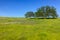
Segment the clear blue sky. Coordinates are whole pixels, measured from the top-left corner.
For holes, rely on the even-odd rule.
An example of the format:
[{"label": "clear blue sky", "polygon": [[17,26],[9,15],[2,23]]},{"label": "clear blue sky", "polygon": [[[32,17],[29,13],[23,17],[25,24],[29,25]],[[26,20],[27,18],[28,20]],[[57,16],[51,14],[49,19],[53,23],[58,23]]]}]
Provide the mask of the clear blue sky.
[{"label": "clear blue sky", "polygon": [[24,15],[27,11],[31,11],[35,12],[37,9],[38,8],[42,6],[44,6],[48,5],[56,7],[57,11],[57,12],[60,16],[60,0],[0,0],[0,16],[13,17],[24,17]]}]

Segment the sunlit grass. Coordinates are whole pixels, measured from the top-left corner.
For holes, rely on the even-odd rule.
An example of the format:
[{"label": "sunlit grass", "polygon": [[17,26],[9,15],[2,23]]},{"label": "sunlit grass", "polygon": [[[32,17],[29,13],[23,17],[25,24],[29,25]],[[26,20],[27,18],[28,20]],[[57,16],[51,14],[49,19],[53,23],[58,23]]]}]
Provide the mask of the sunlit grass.
[{"label": "sunlit grass", "polygon": [[[5,21],[4,19],[5,23],[7,22],[16,21],[21,20],[19,21],[23,20],[22,23],[9,24],[4,24],[4,22],[2,21],[1,20],[0,27],[0,40],[60,40],[60,19],[35,19],[37,20],[33,19],[5,19]],[[1,24],[2,22],[3,24]],[[9,20],[10,20],[11,21],[9,21]]]}]

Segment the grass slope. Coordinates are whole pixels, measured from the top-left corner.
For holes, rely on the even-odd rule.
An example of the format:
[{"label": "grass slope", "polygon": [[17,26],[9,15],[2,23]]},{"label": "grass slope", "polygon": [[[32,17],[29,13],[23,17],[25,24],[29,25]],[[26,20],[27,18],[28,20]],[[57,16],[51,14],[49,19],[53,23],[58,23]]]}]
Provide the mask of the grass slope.
[{"label": "grass slope", "polygon": [[[60,19],[35,19],[37,20],[33,19],[25,19],[13,18],[15,19],[11,18],[7,18],[5,19],[1,19],[0,22],[0,40],[60,40]],[[10,24],[12,23],[9,24],[6,22],[14,22],[12,21],[16,22],[14,21],[18,22],[22,22],[20,23],[16,23]],[[6,23],[8,24],[4,24],[5,23]],[[2,24],[1,25],[1,23],[2,23]]]}]

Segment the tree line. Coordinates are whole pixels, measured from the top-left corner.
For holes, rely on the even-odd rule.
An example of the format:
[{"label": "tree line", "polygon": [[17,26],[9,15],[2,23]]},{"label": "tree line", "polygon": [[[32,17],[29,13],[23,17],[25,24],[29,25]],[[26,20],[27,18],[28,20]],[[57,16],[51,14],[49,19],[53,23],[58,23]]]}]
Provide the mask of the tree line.
[{"label": "tree line", "polygon": [[31,11],[27,12],[26,11],[25,17],[28,18],[57,18],[58,16],[57,12],[55,7],[51,6],[41,6],[43,7],[38,8],[36,12]]}]

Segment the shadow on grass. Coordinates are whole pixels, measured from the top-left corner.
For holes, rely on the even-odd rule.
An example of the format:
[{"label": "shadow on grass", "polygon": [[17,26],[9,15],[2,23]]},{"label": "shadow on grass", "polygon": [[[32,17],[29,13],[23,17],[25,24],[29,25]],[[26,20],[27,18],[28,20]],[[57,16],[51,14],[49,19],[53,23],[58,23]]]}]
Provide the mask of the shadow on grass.
[{"label": "shadow on grass", "polygon": [[47,35],[46,33],[41,33],[38,35],[40,38],[40,40],[48,40]]},{"label": "shadow on grass", "polygon": [[26,37],[22,37],[17,40],[27,40],[27,38]]},{"label": "shadow on grass", "polygon": [[[58,19],[56,18],[36,18],[39,19]],[[35,18],[29,18],[32,19],[37,19]]]}]

